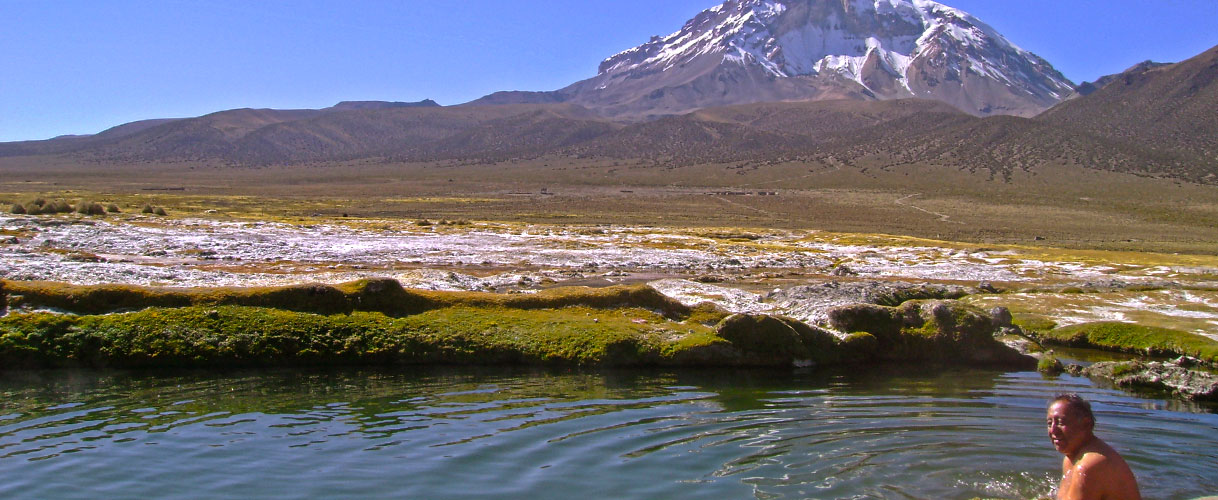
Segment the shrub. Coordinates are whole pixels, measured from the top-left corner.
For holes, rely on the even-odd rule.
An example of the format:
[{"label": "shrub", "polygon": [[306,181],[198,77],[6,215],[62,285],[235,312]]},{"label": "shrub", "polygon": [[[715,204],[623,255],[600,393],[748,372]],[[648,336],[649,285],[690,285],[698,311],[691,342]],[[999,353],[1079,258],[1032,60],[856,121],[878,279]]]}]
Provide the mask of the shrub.
[{"label": "shrub", "polygon": [[117,205],[113,203],[111,203],[106,207],[106,211],[112,213],[120,213],[121,211]]},{"label": "shrub", "polygon": [[23,205],[16,203],[14,203],[9,211],[13,214],[27,214],[27,212]]},{"label": "shrub", "polygon": [[92,202],[93,203],[81,201],[77,206],[76,212],[83,215],[104,215],[106,212],[104,208],[100,203]]},{"label": "shrub", "polygon": [[[64,200],[57,200],[50,203],[44,207],[44,212],[48,213],[70,213],[73,211],[73,207],[69,203]],[[51,211],[47,212],[45,209],[49,207]]]},{"label": "shrub", "polygon": [[147,214],[153,214],[154,212],[154,208],[149,204],[145,204],[142,209],[140,213]]},{"label": "shrub", "polygon": [[166,210],[162,207],[158,207],[154,209],[154,214],[160,216],[167,216],[167,214]]}]

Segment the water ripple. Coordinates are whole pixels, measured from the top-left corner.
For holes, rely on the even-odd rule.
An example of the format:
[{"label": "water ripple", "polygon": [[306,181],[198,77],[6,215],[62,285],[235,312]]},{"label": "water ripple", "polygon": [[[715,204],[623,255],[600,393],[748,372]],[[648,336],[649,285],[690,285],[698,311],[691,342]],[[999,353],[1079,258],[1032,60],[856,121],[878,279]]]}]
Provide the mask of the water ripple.
[{"label": "water ripple", "polygon": [[156,376],[65,373],[0,379],[0,465],[7,471],[0,498],[156,497],[161,498],[233,497],[284,498],[348,497],[477,498],[493,497],[568,498],[576,496],[647,498],[1029,498],[1050,493],[1059,459],[1043,435],[1044,404],[1056,392],[1077,391],[1094,402],[1101,435],[1123,451],[1145,489],[1167,498],[1195,496],[1218,489],[1215,436],[1218,416],[1201,407],[1150,399],[1091,385],[1088,380],[1069,377],[1046,379],[1036,374],[957,370],[910,375],[903,373],[642,372],[564,373],[438,369],[406,374],[369,371]]}]

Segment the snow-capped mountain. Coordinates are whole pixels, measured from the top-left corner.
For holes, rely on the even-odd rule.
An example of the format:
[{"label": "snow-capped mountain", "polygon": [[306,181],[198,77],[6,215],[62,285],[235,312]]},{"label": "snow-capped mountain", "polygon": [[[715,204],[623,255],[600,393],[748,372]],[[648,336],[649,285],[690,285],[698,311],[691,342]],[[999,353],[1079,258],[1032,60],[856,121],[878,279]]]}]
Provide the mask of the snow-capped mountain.
[{"label": "snow-capped mountain", "polygon": [[[1014,45],[991,27],[967,13],[930,0],[730,0],[697,15],[676,32],[622,52],[602,61],[597,76],[552,93],[545,93],[545,98],[574,102],[611,116],[640,117],[684,112],[704,107],[752,102],[847,98],[870,99],[922,98],[940,100],[975,115],[1004,114],[1031,116],[1070,96],[1074,86],[1043,59]],[[536,93],[497,97],[499,101],[543,98]]]}]

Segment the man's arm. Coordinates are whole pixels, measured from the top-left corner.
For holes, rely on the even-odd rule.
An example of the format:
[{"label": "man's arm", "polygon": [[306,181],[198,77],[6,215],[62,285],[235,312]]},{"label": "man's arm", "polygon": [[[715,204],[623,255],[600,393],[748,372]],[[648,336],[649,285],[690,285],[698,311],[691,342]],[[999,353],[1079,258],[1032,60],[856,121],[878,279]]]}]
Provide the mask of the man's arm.
[{"label": "man's arm", "polygon": [[[1097,460],[1088,460],[1088,456],[1085,457],[1072,467],[1068,466],[1068,460],[1063,462],[1063,480],[1060,484],[1057,496],[1058,500],[1101,500],[1103,496],[1103,478],[1096,468]],[[1099,457],[1102,462],[1102,455],[1095,455]]]}]

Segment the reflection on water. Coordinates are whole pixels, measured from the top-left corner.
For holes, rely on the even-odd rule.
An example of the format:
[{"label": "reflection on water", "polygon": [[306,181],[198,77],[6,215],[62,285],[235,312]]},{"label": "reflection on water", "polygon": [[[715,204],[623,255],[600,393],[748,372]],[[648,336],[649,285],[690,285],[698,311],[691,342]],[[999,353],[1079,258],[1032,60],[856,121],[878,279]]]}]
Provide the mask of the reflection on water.
[{"label": "reflection on water", "polygon": [[1189,498],[1218,490],[1218,416],[1199,406],[1138,398],[1070,377],[1048,380],[1036,374],[900,367],[863,373],[741,371],[737,370],[570,372],[477,369],[145,375],[81,372],[11,373],[0,376],[0,466],[5,473],[0,498],[382,498],[571,498],[578,495],[621,498],[1028,498],[1049,494],[1061,459],[1048,444],[1042,424],[1046,399],[1063,390],[1080,392],[1096,402],[1098,433],[1123,451],[1137,473],[1147,498]]}]

